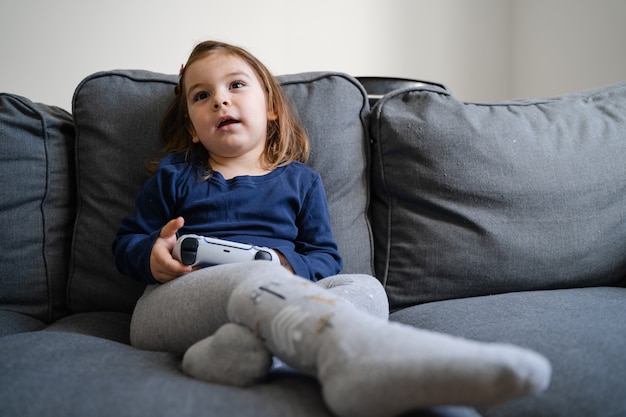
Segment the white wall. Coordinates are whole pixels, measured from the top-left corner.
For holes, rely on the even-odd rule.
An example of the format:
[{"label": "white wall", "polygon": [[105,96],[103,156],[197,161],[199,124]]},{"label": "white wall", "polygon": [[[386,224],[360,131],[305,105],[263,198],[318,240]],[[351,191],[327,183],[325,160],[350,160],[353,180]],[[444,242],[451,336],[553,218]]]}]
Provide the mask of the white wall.
[{"label": "white wall", "polygon": [[555,95],[575,90],[586,89],[626,80],[626,0],[518,0],[512,2],[514,37],[511,48],[516,52],[513,54],[511,96],[534,96]]},{"label": "white wall", "polygon": [[290,0],[176,0],[97,0],[0,0],[0,91],[17,93],[38,101],[70,109],[73,90],[84,77],[96,71],[118,68],[139,68],[175,74],[195,43],[208,38],[223,40],[243,46],[259,57],[275,74],[319,70],[335,70],[357,75],[384,75],[428,79],[444,83],[458,97],[466,100],[485,101],[509,98],[552,95],[626,80],[626,55],[619,49],[626,39],[626,0],[318,0],[306,2]]}]

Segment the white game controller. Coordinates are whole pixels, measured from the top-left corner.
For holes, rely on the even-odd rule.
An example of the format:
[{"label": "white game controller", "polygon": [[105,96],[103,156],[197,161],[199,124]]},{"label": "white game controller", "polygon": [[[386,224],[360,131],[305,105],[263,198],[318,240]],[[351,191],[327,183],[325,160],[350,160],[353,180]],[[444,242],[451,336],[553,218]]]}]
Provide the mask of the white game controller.
[{"label": "white game controller", "polygon": [[185,265],[193,266],[198,265],[213,265],[263,260],[280,263],[279,257],[275,251],[269,248],[240,243],[214,238],[197,235],[190,234],[179,237],[175,246],[172,251],[172,256]]}]

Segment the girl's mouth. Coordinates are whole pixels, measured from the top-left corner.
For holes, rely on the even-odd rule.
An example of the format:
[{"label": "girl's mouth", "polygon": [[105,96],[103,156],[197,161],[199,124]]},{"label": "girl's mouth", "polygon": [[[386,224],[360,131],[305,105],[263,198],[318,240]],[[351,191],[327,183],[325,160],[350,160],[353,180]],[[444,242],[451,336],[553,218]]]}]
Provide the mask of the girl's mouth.
[{"label": "girl's mouth", "polygon": [[227,126],[233,124],[240,123],[238,122],[240,121],[235,119],[230,116],[223,116],[225,117],[220,118],[217,125],[217,129],[219,129],[225,126]]}]

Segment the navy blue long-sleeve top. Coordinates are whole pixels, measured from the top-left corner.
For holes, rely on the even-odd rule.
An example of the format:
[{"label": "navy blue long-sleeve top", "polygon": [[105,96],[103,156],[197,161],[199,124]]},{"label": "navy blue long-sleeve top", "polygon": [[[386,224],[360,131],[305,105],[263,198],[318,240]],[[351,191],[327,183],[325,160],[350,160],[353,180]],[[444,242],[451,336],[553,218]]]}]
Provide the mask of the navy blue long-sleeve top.
[{"label": "navy blue long-sleeve top", "polygon": [[185,220],[185,224],[178,234],[195,234],[220,238],[238,242],[273,248],[281,252],[299,276],[315,281],[339,272],[342,267],[342,261],[332,234],[326,198],[320,175],[304,164],[296,162],[278,168],[264,176],[240,176],[227,180],[216,171],[209,180],[202,180],[203,170],[187,161],[183,153],[173,153],[162,159],[155,175],[148,180],[137,196],[134,214],[123,219],[113,243],[113,251],[117,268],[120,272],[144,283],[157,283],[151,273],[149,261],[152,248],[163,226],[169,221],[181,215]]}]

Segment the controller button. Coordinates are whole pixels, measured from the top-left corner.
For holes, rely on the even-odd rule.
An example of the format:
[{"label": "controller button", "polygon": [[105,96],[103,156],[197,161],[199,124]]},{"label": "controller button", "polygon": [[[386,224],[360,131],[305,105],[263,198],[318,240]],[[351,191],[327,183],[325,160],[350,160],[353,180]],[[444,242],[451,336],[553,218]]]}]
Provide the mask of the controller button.
[{"label": "controller button", "polygon": [[255,260],[264,260],[271,261],[272,259],[272,254],[266,251],[258,251],[255,255]]}]

